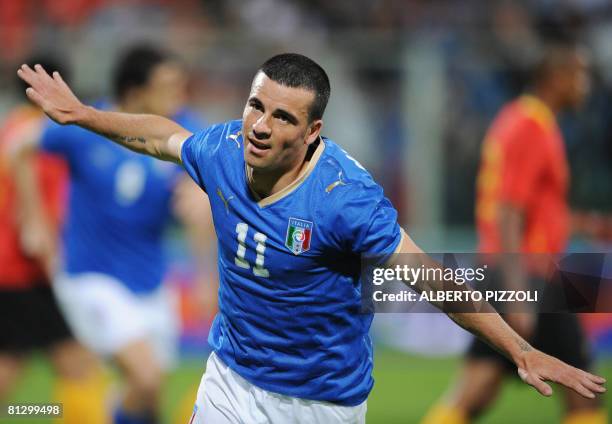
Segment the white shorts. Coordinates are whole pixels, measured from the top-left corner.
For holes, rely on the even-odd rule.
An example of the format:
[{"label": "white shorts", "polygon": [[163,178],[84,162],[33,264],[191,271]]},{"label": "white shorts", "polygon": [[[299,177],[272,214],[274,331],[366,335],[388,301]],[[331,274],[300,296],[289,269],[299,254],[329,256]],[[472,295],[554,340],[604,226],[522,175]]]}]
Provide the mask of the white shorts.
[{"label": "white shorts", "polygon": [[366,401],[359,405],[353,407],[336,405],[328,402],[307,400],[278,394],[264,390],[250,383],[240,376],[221,361],[213,351],[208,360],[206,368],[199,387],[193,415],[188,424],[308,424],[313,423],[336,424],[365,424],[367,405]]},{"label": "white shorts", "polygon": [[133,293],[116,279],[108,275],[96,273],[85,273],[76,275],[61,275],[54,279],[54,291],[68,323],[78,340],[93,351],[105,356],[112,356],[130,343],[143,340],[149,342],[161,366],[165,369],[172,367],[176,361],[180,326],[176,308],[177,302],[176,296],[166,287],[162,285],[156,291],[142,295]]}]

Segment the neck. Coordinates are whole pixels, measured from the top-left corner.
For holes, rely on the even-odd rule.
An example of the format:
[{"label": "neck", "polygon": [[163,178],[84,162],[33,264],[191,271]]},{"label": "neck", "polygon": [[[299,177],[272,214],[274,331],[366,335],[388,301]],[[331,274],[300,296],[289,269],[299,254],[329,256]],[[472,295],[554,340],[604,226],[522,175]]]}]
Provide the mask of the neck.
[{"label": "neck", "polygon": [[554,93],[549,90],[545,89],[544,87],[540,87],[533,90],[532,94],[546,105],[551,111],[555,115],[559,113],[562,109],[562,105],[558,97]]},{"label": "neck", "polygon": [[298,179],[300,175],[304,172],[309,163],[313,153],[316,148],[316,143],[305,149],[304,154],[299,156],[299,160],[286,170],[278,170],[272,171],[258,170],[254,169],[247,165],[247,176],[249,184],[252,190],[262,199],[279,192]]}]

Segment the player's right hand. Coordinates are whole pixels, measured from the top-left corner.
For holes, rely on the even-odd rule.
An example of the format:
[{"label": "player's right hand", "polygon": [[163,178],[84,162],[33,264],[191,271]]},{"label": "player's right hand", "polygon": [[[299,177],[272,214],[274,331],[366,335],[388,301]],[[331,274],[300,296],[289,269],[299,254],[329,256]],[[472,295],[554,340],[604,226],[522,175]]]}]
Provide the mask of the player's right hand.
[{"label": "player's right hand", "polygon": [[44,112],[53,120],[58,123],[63,125],[77,122],[79,114],[84,108],[84,106],[64,81],[58,72],[54,72],[52,77],[47,73],[41,65],[36,64],[33,69],[25,63],[17,72],[18,76],[27,83],[30,87],[26,89],[26,94],[31,101],[43,109]]}]

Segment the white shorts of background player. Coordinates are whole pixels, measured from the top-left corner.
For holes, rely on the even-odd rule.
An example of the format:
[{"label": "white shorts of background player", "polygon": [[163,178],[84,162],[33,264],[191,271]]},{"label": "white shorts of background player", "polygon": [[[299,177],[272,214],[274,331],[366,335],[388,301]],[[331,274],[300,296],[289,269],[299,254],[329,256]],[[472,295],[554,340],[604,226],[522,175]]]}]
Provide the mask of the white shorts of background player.
[{"label": "white shorts of background player", "polygon": [[105,356],[113,355],[132,342],[143,340],[148,341],[163,369],[169,369],[176,363],[180,325],[177,308],[178,302],[176,294],[163,285],[153,292],[145,294],[138,294],[131,291],[113,277],[98,273],[84,273],[75,275],[61,275],[54,279],[54,291],[66,320],[79,341],[98,354]]}]

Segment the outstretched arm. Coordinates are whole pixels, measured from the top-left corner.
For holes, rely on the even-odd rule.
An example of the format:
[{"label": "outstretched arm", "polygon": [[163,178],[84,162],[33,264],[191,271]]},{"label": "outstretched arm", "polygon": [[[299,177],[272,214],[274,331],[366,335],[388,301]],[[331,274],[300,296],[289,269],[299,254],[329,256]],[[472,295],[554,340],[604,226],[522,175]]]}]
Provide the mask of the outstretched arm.
[{"label": "outstretched arm", "polygon": [[72,124],[80,126],[103,136],[133,151],[153,156],[161,159],[181,163],[180,155],[182,143],[192,134],[176,123],[161,116],[101,111],[85,105],[77,98],[58,72],[54,72],[51,77],[40,65],[35,65],[33,69],[24,64],[17,72],[19,77],[31,86],[25,91],[29,99],[37,105],[53,120],[61,125]]},{"label": "outstretched arm", "polygon": [[[448,313],[449,317],[459,325],[487,342],[511,360],[517,365],[520,378],[526,383],[532,386],[540,393],[545,396],[552,396],[552,388],[545,381],[558,383],[574,390],[581,395],[587,398],[593,398],[598,394],[605,392],[605,379],[571,366],[534,348],[510,327],[499,315],[489,303],[482,305],[479,313]],[[407,253],[411,255],[397,255],[391,263],[392,267],[397,264],[403,265],[407,262],[415,262],[408,265],[416,267],[423,265],[427,267],[435,267],[439,266],[414,243],[409,237],[405,234],[399,253]],[[445,283],[428,282],[418,282],[413,288],[418,291],[429,290],[444,290],[448,289]],[[452,290],[462,289],[451,282]]]}]

